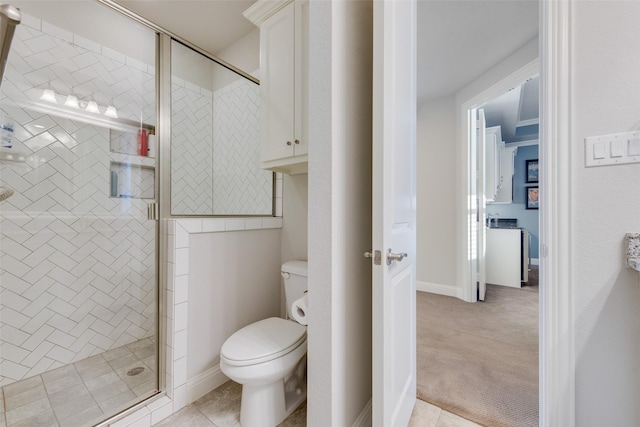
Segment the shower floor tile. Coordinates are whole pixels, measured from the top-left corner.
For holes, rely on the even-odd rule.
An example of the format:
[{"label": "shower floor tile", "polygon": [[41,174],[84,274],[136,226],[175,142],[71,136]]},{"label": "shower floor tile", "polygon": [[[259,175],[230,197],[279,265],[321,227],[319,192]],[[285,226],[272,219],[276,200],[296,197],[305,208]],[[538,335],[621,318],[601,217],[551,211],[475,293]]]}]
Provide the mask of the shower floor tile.
[{"label": "shower floor tile", "polygon": [[[36,426],[71,427],[91,426],[127,407],[135,398],[154,390],[156,386],[155,359],[155,339],[148,338],[44,373],[6,386],[0,389],[0,427]],[[135,376],[128,376],[126,372],[136,367],[143,367],[144,371]]]}]

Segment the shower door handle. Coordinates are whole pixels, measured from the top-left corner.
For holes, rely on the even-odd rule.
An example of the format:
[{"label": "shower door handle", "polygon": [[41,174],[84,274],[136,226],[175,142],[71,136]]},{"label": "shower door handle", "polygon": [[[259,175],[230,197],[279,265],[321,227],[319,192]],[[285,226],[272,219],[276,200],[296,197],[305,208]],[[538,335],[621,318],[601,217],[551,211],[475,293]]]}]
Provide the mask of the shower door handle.
[{"label": "shower door handle", "polygon": [[148,219],[151,220],[158,220],[159,215],[158,214],[158,207],[157,203],[153,202],[148,204],[147,209]]}]

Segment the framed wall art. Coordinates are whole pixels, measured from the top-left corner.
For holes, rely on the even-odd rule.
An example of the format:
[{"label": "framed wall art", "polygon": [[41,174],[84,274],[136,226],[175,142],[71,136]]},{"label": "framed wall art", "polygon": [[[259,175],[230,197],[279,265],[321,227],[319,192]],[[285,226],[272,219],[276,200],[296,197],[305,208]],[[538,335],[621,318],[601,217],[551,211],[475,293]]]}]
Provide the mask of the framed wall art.
[{"label": "framed wall art", "polygon": [[525,187],[526,191],[526,209],[539,209],[539,188],[540,187],[536,186]]},{"label": "framed wall art", "polygon": [[539,172],[538,163],[538,159],[534,159],[530,160],[526,160],[526,183],[537,183],[538,181]]}]

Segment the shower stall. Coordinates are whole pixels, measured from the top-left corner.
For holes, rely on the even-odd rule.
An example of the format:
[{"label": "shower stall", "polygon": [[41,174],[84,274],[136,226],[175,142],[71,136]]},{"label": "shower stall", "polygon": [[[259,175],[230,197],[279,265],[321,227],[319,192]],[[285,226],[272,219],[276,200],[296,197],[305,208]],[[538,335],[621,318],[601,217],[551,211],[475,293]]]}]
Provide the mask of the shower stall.
[{"label": "shower stall", "polygon": [[[20,19],[11,21],[14,30],[0,91],[0,425],[96,425],[163,391],[163,310],[161,247],[163,219],[179,216],[240,216],[273,214],[273,174],[259,169],[258,125],[259,91],[256,81],[227,66],[220,65],[186,43],[171,41],[171,75],[163,71],[158,40],[170,34],[143,20],[97,1],[42,2],[16,1],[11,4],[20,10]],[[169,92],[162,96],[163,79]]]},{"label": "shower stall", "polygon": [[155,65],[156,33],[94,2],[75,2],[72,9],[61,10],[57,3],[14,2],[23,16],[15,30],[0,91],[2,142],[0,154],[0,186],[8,196],[0,202],[0,377],[7,425],[92,425],[158,392],[158,296],[156,254],[157,223],[147,217],[148,205],[156,199],[155,167],[156,85]]}]

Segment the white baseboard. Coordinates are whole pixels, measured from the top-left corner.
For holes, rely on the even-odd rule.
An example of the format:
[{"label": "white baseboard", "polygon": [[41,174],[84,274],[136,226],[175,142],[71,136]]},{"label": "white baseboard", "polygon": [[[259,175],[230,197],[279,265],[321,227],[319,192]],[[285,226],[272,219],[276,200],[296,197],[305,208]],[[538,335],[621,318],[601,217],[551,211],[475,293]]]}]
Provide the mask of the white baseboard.
[{"label": "white baseboard", "polygon": [[417,281],[416,286],[417,291],[426,292],[442,295],[457,297],[460,291],[458,287],[451,285],[438,284],[434,283],[427,282]]},{"label": "white baseboard", "polygon": [[372,401],[370,398],[369,400],[359,415],[353,423],[352,427],[372,427]]},{"label": "white baseboard", "polygon": [[187,404],[189,404],[228,381],[228,377],[225,376],[220,369],[219,364],[213,367],[195,377],[188,380],[187,383]]},{"label": "white baseboard", "polygon": [[531,265],[535,265],[539,266],[539,258],[532,258],[530,259],[530,263]]}]

